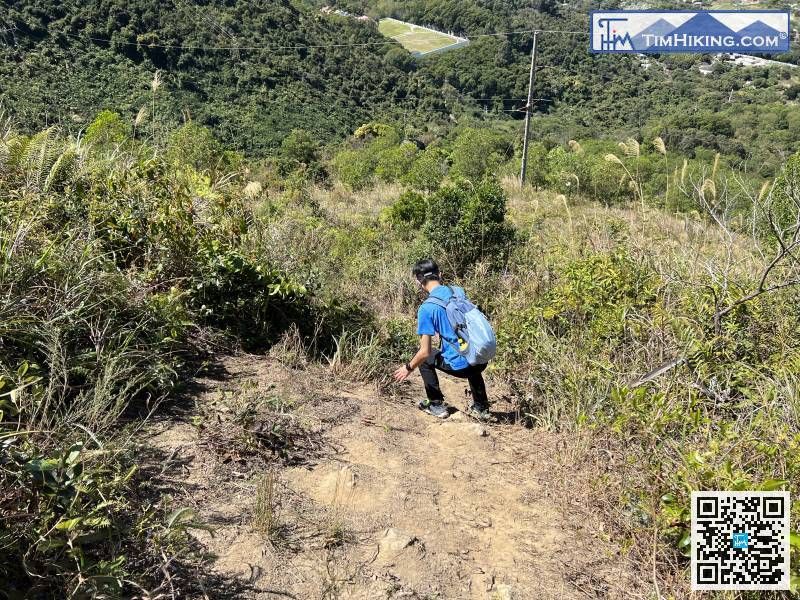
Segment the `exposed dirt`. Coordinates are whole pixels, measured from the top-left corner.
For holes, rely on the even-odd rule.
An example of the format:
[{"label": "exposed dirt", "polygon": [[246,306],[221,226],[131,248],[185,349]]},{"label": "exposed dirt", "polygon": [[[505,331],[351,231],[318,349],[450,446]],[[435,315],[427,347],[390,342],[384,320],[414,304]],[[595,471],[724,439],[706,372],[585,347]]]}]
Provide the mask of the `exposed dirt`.
[{"label": "exposed dirt", "polygon": [[[276,598],[515,598],[617,598],[648,597],[637,571],[604,534],[600,523],[570,490],[585,473],[573,464],[559,436],[509,423],[481,425],[456,412],[443,422],[421,412],[414,405],[422,393],[421,379],[415,374],[396,397],[380,396],[373,387],[337,384],[321,366],[294,371],[266,357],[246,356],[225,359],[222,375],[198,379],[194,404],[153,425],[151,443],[170,458],[163,469],[181,491],[176,502],[195,506],[202,519],[215,529],[214,536],[200,530],[196,536],[216,558],[209,564],[213,574],[237,583],[237,591],[207,589],[207,597]],[[208,441],[215,421],[224,422],[230,407],[219,400],[241,393],[291,402],[293,425],[305,432],[302,446],[271,455],[249,456],[244,447],[222,452]],[[267,469],[275,474],[273,524],[268,532],[254,528],[255,492]],[[457,409],[465,405],[463,382],[442,376],[442,386],[449,402]],[[492,410],[510,409],[501,401]]]}]

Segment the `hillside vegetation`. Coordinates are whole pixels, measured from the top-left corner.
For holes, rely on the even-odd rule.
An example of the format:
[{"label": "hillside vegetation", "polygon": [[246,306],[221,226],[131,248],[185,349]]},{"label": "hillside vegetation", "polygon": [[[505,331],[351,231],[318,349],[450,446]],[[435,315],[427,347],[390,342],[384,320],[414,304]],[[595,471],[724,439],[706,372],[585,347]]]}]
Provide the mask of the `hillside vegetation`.
[{"label": "hillside vegetation", "polygon": [[[448,281],[462,285],[496,325],[501,349],[489,372],[494,391],[506,391],[522,424],[569,433],[571,452],[608,465],[595,485],[597,504],[614,540],[642,561],[652,561],[662,593],[684,594],[687,586],[688,500],[692,489],[798,489],[797,375],[800,357],[796,250],[800,233],[800,155],[795,155],[770,180],[750,179],[717,156],[708,161],[675,157],[663,140],[628,139],[616,146],[569,144],[539,151],[529,185],[521,190],[512,177],[517,165],[514,143],[493,130],[464,129],[421,150],[385,123],[366,123],[340,147],[324,152],[308,132],[292,132],[273,161],[246,162],[192,120],[160,137],[145,136],[108,111],[94,120],[80,139],[54,127],[27,137],[8,119],[0,133],[0,504],[1,591],[30,590],[30,596],[145,595],[143,590],[164,590],[172,572],[207,561],[192,532],[205,526],[193,508],[179,505],[148,483],[162,466],[150,463],[140,435],[147,418],[197,370],[212,367],[220,352],[276,348],[283,360],[326,362],[337,380],[372,381],[387,391],[390,372],[415,346],[413,319],[418,299],[407,271],[413,260],[433,254],[443,267]],[[236,413],[239,433],[215,443],[279,460],[290,448],[304,448],[291,418],[274,417],[269,434],[253,438],[251,405]]]},{"label": "hillside vegetation", "polygon": [[[742,68],[720,61],[710,76],[700,75],[696,65],[712,56],[655,56],[646,70],[638,57],[588,54],[586,37],[588,4],[476,0],[346,1],[336,6],[375,18],[392,17],[473,38],[466,48],[418,60],[379,33],[377,23],[321,14],[322,1],[219,2],[178,0],[162,4],[128,2],[12,0],[0,19],[0,102],[20,116],[20,127],[30,134],[56,123],[72,131],[84,129],[103,108],[121,113],[129,122],[138,116],[140,130],[158,134],[175,127],[186,116],[210,128],[227,147],[255,156],[274,155],[285,135],[298,128],[310,130],[323,142],[337,141],[371,118],[392,123],[411,138],[436,137],[454,127],[488,122],[504,128],[519,123],[527,94],[531,34],[481,35],[542,29],[579,33],[540,35],[540,70],[537,79],[534,129],[542,140],[556,145],[583,138],[625,139],[662,137],[670,149],[691,156],[719,152],[741,170],[771,177],[800,142],[797,102],[800,80],[797,68]],[[774,58],[798,65],[798,50]]]},{"label": "hillside vegetation", "polygon": [[[375,24],[365,25],[348,18],[327,17],[291,1],[212,3],[198,4],[181,0],[165,4],[118,2],[61,2],[13,0],[2,15],[0,59],[0,102],[12,108],[30,132],[57,122],[71,128],[85,128],[98,111],[111,108],[132,120],[144,106],[148,111],[141,128],[154,133],[173,127],[186,114],[215,130],[217,136],[233,148],[260,155],[278,146],[283,137],[295,128],[312,128],[324,139],[338,139],[374,114],[399,115],[408,110],[423,112],[444,107],[433,86],[414,71],[413,60],[382,37]],[[350,45],[342,48],[309,48],[334,44]],[[160,85],[153,89],[154,74],[160,74]]]}]

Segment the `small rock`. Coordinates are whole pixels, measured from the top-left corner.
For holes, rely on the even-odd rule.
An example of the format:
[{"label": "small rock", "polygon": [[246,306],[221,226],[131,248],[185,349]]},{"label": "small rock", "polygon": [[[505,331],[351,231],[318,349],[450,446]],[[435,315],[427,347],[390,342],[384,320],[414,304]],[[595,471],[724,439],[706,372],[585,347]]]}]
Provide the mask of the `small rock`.
[{"label": "small rock", "polygon": [[488,436],[488,432],[486,428],[481,425],[477,423],[470,423],[468,429],[468,431],[475,434],[480,437]]},{"label": "small rock", "polygon": [[498,584],[495,588],[495,597],[499,600],[512,600],[512,589],[510,585],[504,584]]},{"label": "small rock", "polygon": [[395,528],[390,528],[385,531],[383,536],[379,542],[379,548],[378,559],[382,562],[390,562],[402,551],[416,542],[417,538],[405,531]]}]

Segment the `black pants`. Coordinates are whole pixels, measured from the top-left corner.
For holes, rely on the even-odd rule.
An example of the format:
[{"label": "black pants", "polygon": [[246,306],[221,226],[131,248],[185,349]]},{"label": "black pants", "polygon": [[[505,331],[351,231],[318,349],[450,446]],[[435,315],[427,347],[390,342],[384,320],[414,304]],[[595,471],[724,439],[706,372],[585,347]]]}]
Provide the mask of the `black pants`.
[{"label": "black pants", "polygon": [[459,378],[468,380],[474,404],[488,408],[488,399],[485,384],[482,373],[486,368],[487,364],[477,365],[471,365],[465,368],[454,370],[443,360],[441,353],[437,351],[432,362],[425,362],[418,367],[423,380],[426,394],[429,401],[433,403],[441,403],[444,398],[440,388],[439,380],[436,371],[437,369],[445,373]]}]

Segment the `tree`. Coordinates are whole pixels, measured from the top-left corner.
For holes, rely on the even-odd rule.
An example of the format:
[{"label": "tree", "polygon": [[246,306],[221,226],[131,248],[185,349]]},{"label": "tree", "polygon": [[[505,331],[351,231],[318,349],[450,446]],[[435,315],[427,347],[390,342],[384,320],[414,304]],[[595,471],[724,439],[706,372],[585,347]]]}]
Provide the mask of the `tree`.
[{"label": "tree", "polygon": [[443,188],[429,197],[423,231],[431,246],[431,254],[440,257],[442,262],[456,274],[463,275],[475,262],[482,261],[497,266],[504,264],[508,257],[511,246],[515,238],[514,228],[505,221],[507,197],[501,186],[493,179],[485,179],[476,186],[465,180]]},{"label": "tree", "polygon": [[293,170],[302,164],[309,166],[318,161],[320,147],[319,142],[308,131],[301,129],[294,129],[281,143],[280,155],[282,159],[282,163],[287,166],[286,172]]},{"label": "tree", "polygon": [[469,128],[459,135],[454,143],[450,158],[452,164],[451,171],[453,175],[475,181],[481,180],[485,175],[493,173],[500,165],[508,160],[513,154],[513,147],[500,134],[486,129],[475,129]]},{"label": "tree", "polygon": [[97,116],[87,129],[84,138],[86,143],[98,148],[109,148],[122,145],[130,140],[131,129],[130,125],[125,122],[118,113],[107,110],[103,110]]}]

